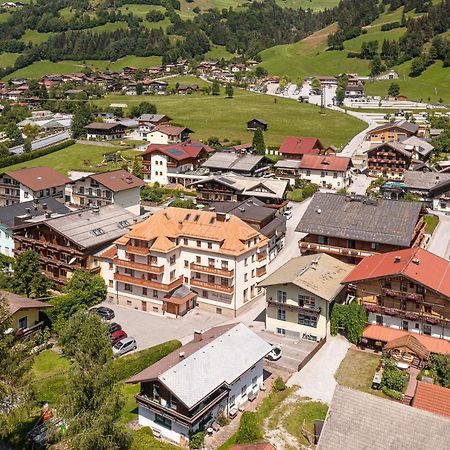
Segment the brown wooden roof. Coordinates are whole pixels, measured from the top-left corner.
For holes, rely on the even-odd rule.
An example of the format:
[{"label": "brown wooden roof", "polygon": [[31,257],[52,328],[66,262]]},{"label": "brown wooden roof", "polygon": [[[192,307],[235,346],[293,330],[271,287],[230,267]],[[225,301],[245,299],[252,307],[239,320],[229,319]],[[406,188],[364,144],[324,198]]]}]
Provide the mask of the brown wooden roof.
[{"label": "brown wooden roof", "polygon": [[393,349],[403,347],[407,347],[410,351],[418,356],[423,360],[429,360],[430,353],[424,345],[420,342],[413,335],[409,334],[392,340],[385,345],[385,349]]}]

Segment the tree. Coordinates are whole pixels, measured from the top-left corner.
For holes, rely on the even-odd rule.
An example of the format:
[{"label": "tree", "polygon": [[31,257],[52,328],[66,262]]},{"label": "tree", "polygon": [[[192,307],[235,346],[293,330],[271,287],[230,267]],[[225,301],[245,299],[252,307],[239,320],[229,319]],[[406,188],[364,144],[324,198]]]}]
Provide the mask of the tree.
[{"label": "tree", "polygon": [[27,138],[28,139],[25,139],[23,146],[24,153],[28,153],[32,151],[32,143],[31,139]]},{"label": "tree", "polygon": [[431,355],[432,366],[431,370],[435,379],[440,385],[450,389],[450,355],[446,354],[446,355]]},{"label": "tree", "polygon": [[312,81],[311,86],[312,90],[316,92],[319,92],[321,90],[321,86],[320,81],[316,78],[315,77]]},{"label": "tree", "polygon": [[380,57],[377,54],[372,60],[370,64],[370,71],[371,69],[370,75],[373,76],[379,75],[385,68]]},{"label": "tree", "polygon": [[220,87],[218,79],[213,81],[212,91],[212,95],[216,96],[220,95]]},{"label": "tree", "polygon": [[80,103],[74,113],[72,123],[72,136],[76,139],[80,138],[81,136],[85,135],[85,131],[84,127],[92,122],[93,118],[90,107],[84,103]]},{"label": "tree", "polygon": [[264,77],[268,75],[268,71],[263,67],[259,66],[257,68],[256,66],[255,73],[254,71],[256,77],[259,78],[260,78]]},{"label": "tree", "polygon": [[353,302],[347,305],[341,304],[334,305],[331,313],[330,330],[332,335],[337,335],[339,328],[343,328],[345,334],[348,340],[356,345],[361,340],[363,331],[367,320],[367,314],[362,306],[355,302]]},{"label": "tree", "polygon": [[64,293],[77,298],[78,302],[88,306],[94,305],[100,303],[106,299],[107,289],[103,277],[97,274],[93,274],[80,270],[76,270],[64,288]]},{"label": "tree", "polygon": [[131,438],[124,426],[118,423],[124,402],[121,387],[117,384],[112,367],[112,355],[109,335],[106,327],[97,315],[83,311],[76,314],[70,319],[61,333],[60,343],[65,354],[72,359],[72,364],[65,389],[64,397],[60,401],[59,411],[67,424],[67,431],[62,437],[64,443],[68,443],[70,450],[98,449],[113,450],[125,450],[131,447]]},{"label": "tree", "polygon": [[234,92],[233,87],[231,83],[228,83],[225,88],[225,92],[228,98],[232,98],[234,94]]},{"label": "tree", "polygon": [[27,250],[17,257],[12,266],[13,272],[13,276],[10,277],[10,284],[11,288],[16,294],[23,295],[30,298],[41,298],[48,295],[48,290],[51,286],[50,280],[41,273],[39,255],[32,250]]},{"label": "tree", "polygon": [[266,148],[266,147],[262,130],[259,128],[257,128],[254,133],[252,145],[252,148],[255,153],[261,155],[265,154]]},{"label": "tree", "polygon": [[143,179],[143,171],[142,158],[136,157],[135,157],[133,161],[132,170],[132,174],[137,177],[141,179]]},{"label": "tree", "polygon": [[336,90],[336,97],[335,95],[336,102],[339,106],[340,105],[344,102],[345,98],[345,89],[341,87],[338,87]]},{"label": "tree", "polygon": [[142,102],[138,105],[133,106],[130,111],[130,116],[133,117],[138,117],[144,114],[155,114],[157,113],[157,109],[155,105],[149,102]]},{"label": "tree", "polygon": [[143,84],[139,82],[139,83],[136,84],[136,95],[140,95],[139,96],[143,94],[143,89],[144,91]]},{"label": "tree", "polygon": [[14,335],[5,333],[10,326],[9,316],[10,316],[8,305],[5,299],[1,296],[0,301],[0,439],[6,438],[11,432],[27,418],[32,406],[32,377],[30,372],[33,360],[33,356],[30,351],[33,344],[32,341],[14,341]]},{"label": "tree", "polygon": [[20,130],[15,122],[10,122],[5,126],[4,131],[8,139],[12,141],[13,145],[20,145],[23,143],[23,139],[22,134]]},{"label": "tree", "polygon": [[388,89],[388,95],[392,97],[397,97],[400,93],[400,86],[396,83],[391,83]]},{"label": "tree", "polygon": [[191,199],[187,199],[177,198],[172,202],[170,206],[173,207],[189,209],[194,209],[197,207],[196,206],[195,202]]}]

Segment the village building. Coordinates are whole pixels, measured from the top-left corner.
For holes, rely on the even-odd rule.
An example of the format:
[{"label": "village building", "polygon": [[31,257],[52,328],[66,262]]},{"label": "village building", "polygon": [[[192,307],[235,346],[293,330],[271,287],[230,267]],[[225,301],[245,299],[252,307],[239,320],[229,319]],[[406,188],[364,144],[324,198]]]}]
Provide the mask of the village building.
[{"label": "village building", "polygon": [[172,120],[169,116],[161,114],[144,114],[137,118],[138,124],[138,135],[139,139],[143,140],[147,140],[147,136],[149,132],[153,131],[154,128],[159,125],[166,125]]},{"label": "village building", "polygon": [[307,137],[289,136],[284,139],[278,151],[274,150],[274,151],[267,150],[269,154],[280,155],[287,159],[295,159],[299,160],[306,154],[319,155],[324,148],[319,139],[312,137]]},{"label": "village building", "polygon": [[418,381],[412,405],[413,407],[445,417],[450,418],[450,389],[442,386],[440,386],[423,381]]},{"label": "village building", "polygon": [[162,145],[174,144],[184,142],[189,139],[189,134],[193,132],[193,131],[186,127],[180,127],[163,124],[155,126],[152,130],[148,132],[145,139],[151,144],[164,144]]},{"label": "village building", "polygon": [[367,155],[367,175],[373,177],[381,177],[400,180],[404,178],[404,174],[408,169],[412,160],[412,152],[406,149],[404,143],[392,141],[380,144],[378,144],[366,151]]},{"label": "village building", "polygon": [[402,120],[396,122],[384,124],[377,127],[373,129],[367,133],[367,138],[371,143],[375,143],[379,144],[389,142],[401,142],[408,138],[412,136],[417,136],[419,131],[419,126],[415,124],[411,123],[406,120]]},{"label": "village building", "polygon": [[[243,324],[233,324],[214,327],[204,332],[195,332],[193,340],[131,378],[126,383],[140,384],[140,389],[136,397],[138,408],[138,421],[141,426],[149,426],[155,436],[161,437],[184,447],[188,445],[190,434],[200,429],[207,429],[222,417],[234,417],[240,407],[255,399],[264,384],[263,369],[263,359],[271,351],[271,346]],[[245,352],[235,350],[245,344]]]},{"label": "village building", "polygon": [[249,308],[261,294],[257,284],[266,273],[268,260],[268,239],[236,216],[229,214],[169,207],[154,214],[144,221],[136,225],[100,257],[103,261],[102,274],[108,286],[108,299],[112,302],[155,313],[182,315],[197,305],[201,308],[214,313],[234,317]]},{"label": "village building", "polygon": [[100,268],[94,257],[94,253],[109,245],[115,240],[126,233],[129,227],[135,223],[138,217],[117,205],[113,204],[106,206],[72,212],[59,217],[51,217],[33,223],[29,221],[13,229],[15,247],[13,255],[17,256],[30,249],[37,253],[40,260],[42,272],[55,283],[57,287],[62,287],[76,270],[84,270],[93,273],[100,273]]},{"label": "village building", "polygon": [[266,289],[266,330],[295,339],[302,339],[317,341],[327,337],[330,333],[330,321],[332,309],[335,303],[343,303],[346,297],[346,289],[340,282],[352,271],[353,266],[326,254],[317,254],[293,258],[258,284]]},{"label": "village building", "polygon": [[296,231],[307,234],[299,242],[299,247],[302,254],[313,253],[328,253],[350,263],[356,263],[364,257],[412,247],[418,247],[422,244],[424,237],[425,223],[421,215],[422,205],[416,202],[398,201],[379,199],[373,199],[362,196],[346,196],[330,193],[323,193],[317,192],[313,197],[305,213],[297,226]]},{"label": "village building", "polygon": [[121,207],[126,209],[136,215],[140,215],[140,189],[145,186],[145,182],[122,168],[108,172],[98,173],[84,176],[67,185],[65,194],[66,200],[71,206],[75,206],[81,208],[88,206],[96,206],[98,207],[111,204],[116,204]]},{"label": "village building", "polygon": [[353,99],[357,98],[361,98],[364,97],[364,86],[361,82],[356,84],[348,84],[345,89],[345,97]]},{"label": "village building", "polygon": [[431,154],[434,149],[434,145],[425,140],[414,135],[409,137],[402,141],[402,143],[405,147],[405,150],[409,151],[412,155],[412,159],[415,161],[422,161],[424,162],[428,160]]},{"label": "village building", "polygon": [[450,340],[450,262],[421,248],[412,248],[375,255],[365,258],[358,265],[342,282],[354,288],[355,294],[368,313],[368,323],[384,326],[419,334]]},{"label": "village building", "polygon": [[84,127],[86,131],[87,136],[87,140],[108,140],[123,139],[125,135],[125,131],[126,127],[123,125],[118,123],[94,122]]},{"label": "village building", "polygon": [[270,161],[265,156],[243,153],[239,153],[222,151],[213,153],[202,165],[203,168],[207,168],[211,174],[219,173],[232,172],[239,175],[250,176],[260,176],[264,175],[270,166]]},{"label": "village building", "polygon": [[206,177],[191,184],[191,187],[195,188],[197,192],[197,202],[201,204],[222,201],[233,201],[233,202],[245,200],[253,196],[266,204],[281,205],[285,202],[287,193],[289,186],[289,181],[268,178],[256,177],[248,177],[231,174],[225,174]]},{"label": "village building", "polygon": [[256,129],[259,129],[263,131],[267,131],[268,127],[268,123],[262,119],[254,118],[247,122],[247,130],[254,131],[256,131]]},{"label": "village building", "polygon": [[158,80],[151,80],[147,82],[144,82],[144,85],[148,93],[162,95],[167,93],[168,83],[164,81]]},{"label": "village building", "polygon": [[197,169],[206,159],[213,150],[211,147],[196,141],[188,141],[180,143],[164,145],[156,144],[150,144],[143,154],[143,167],[144,181],[149,182],[157,182],[163,185],[171,183],[188,184],[195,181],[200,177],[194,177],[190,174]]},{"label": "village building", "polygon": [[196,84],[179,84],[176,88],[176,93],[182,95],[187,95],[191,94],[196,93],[200,90],[199,86]]},{"label": "village building", "polygon": [[65,185],[70,182],[70,179],[49,167],[43,166],[28,168],[5,172],[0,174],[0,206],[7,206],[12,204],[26,202],[35,199],[41,199],[45,197],[53,197],[58,198],[64,201],[64,193]]}]

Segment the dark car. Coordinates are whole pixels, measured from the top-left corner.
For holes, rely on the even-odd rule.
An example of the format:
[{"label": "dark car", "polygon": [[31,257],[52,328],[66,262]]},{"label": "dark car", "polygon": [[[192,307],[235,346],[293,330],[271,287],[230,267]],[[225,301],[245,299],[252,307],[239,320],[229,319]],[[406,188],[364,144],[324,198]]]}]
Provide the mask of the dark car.
[{"label": "dark car", "polygon": [[95,307],[97,308],[93,308],[90,310],[98,314],[102,319],[106,320],[110,320],[114,318],[115,316],[114,312],[112,309],[105,307]]},{"label": "dark car", "polygon": [[111,324],[110,322],[108,329],[110,334],[112,334],[117,331],[122,330],[122,328],[120,324],[113,322]]},{"label": "dark car", "polygon": [[127,333],[123,330],[118,330],[113,333],[112,333],[110,337],[111,339],[111,345],[113,346],[118,342],[123,339],[128,337]]}]

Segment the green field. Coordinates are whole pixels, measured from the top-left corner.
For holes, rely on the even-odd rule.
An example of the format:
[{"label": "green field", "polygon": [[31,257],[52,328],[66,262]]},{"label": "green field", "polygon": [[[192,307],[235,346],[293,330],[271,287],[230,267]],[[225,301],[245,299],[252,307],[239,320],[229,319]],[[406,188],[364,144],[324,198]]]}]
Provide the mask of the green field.
[{"label": "green field", "polygon": [[48,39],[56,33],[50,32],[46,33],[42,33],[35,30],[27,29],[21,39],[23,42],[27,44],[31,42],[32,44],[37,45],[47,41]]},{"label": "green field", "polygon": [[296,8],[311,9],[315,11],[323,10],[327,8],[330,9],[337,5],[340,0],[276,0],[277,4],[283,7]]},{"label": "green field", "polygon": [[241,140],[242,143],[251,141],[253,135],[245,129],[248,120],[255,117],[268,121],[269,128],[265,135],[266,144],[273,146],[279,145],[286,135],[315,136],[320,138],[325,145],[335,145],[340,147],[347,143],[350,138],[366,127],[364,123],[354,118],[335,111],[327,111],[326,115],[319,114],[320,109],[315,106],[301,103],[291,100],[256,94],[236,89],[234,98],[230,99],[224,98],[223,89],[220,97],[200,94],[181,96],[176,95],[164,96],[130,96],[112,95],[94,102],[106,108],[112,103],[124,103],[129,106],[137,104],[142,101],[150,101],[157,106],[159,112],[171,116],[175,122],[187,126],[196,132],[192,136],[197,139],[206,139],[215,135],[218,139]]},{"label": "green field", "polygon": [[86,31],[90,31],[98,33],[102,33],[111,32],[115,31],[119,29],[124,29],[128,28],[128,24],[125,22],[108,22],[106,24],[91,28]]},{"label": "green field", "polygon": [[206,53],[205,58],[206,60],[211,59],[219,60],[223,58],[223,59],[228,60],[236,56],[230,53],[226,50],[225,46],[213,45],[212,45],[210,50]]},{"label": "green field", "polygon": [[18,53],[1,53],[0,56],[0,68],[6,67],[13,66],[17,58],[20,54]]},{"label": "green field", "polygon": [[87,60],[86,64],[97,68],[101,70],[120,71],[125,67],[134,67],[142,69],[161,65],[162,61],[162,58],[158,56],[143,57],[139,57],[130,55],[113,62],[101,60]]},{"label": "green field", "polygon": [[131,13],[138,17],[145,18],[145,17],[149,11],[156,10],[163,12],[167,11],[163,6],[157,5],[132,4],[125,4],[118,9],[124,14],[128,14]]},{"label": "green field", "polygon": [[14,72],[5,77],[6,81],[12,78],[22,78],[38,79],[47,74],[65,74],[77,72],[80,72],[83,66],[82,62],[74,61],[62,61],[55,63],[48,60],[41,61],[38,61]]},{"label": "green field", "polygon": [[123,157],[130,161],[138,152],[127,148],[115,147],[105,147],[94,145],[74,144],[64,149],[26,162],[13,165],[2,169],[2,171],[16,170],[24,168],[40,166],[48,166],[66,175],[70,170],[105,172],[122,167],[122,163],[113,164],[109,162],[107,165],[97,166],[102,162],[104,153],[111,153],[120,150]]},{"label": "green field", "polygon": [[8,12],[3,12],[5,13],[0,13],[0,23],[6,22],[9,18],[10,17],[10,13]]}]

